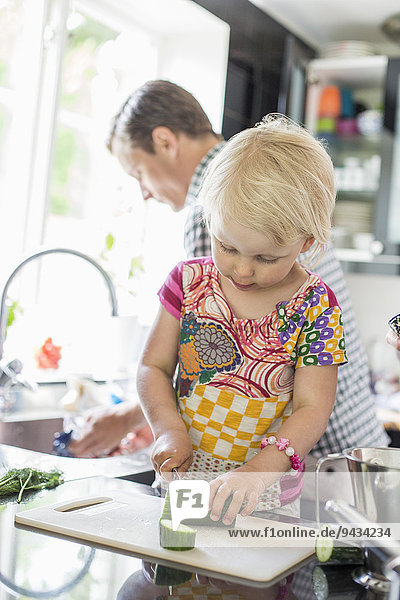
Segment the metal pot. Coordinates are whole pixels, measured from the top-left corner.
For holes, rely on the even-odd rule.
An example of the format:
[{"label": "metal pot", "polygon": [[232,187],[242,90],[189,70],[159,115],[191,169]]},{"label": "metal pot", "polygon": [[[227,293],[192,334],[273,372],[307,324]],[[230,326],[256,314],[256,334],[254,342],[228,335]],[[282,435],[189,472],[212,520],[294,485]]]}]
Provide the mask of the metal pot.
[{"label": "metal pot", "polygon": [[[362,585],[373,590],[377,594],[385,594],[389,593],[388,600],[399,600],[400,596],[400,545],[391,543],[383,543],[377,540],[371,540],[371,546],[365,549],[367,567],[358,567],[353,572],[353,579]],[[356,509],[345,502],[340,500],[338,501],[330,500],[326,503],[325,508],[328,512],[332,513],[337,521],[343,520],[350,523],[356,522],[364,525],[364,527],[370,527],[374,524],[367,519]]]},{"label": "metal pot", "polygon": [[[400,522],[400,449],[381,447],[373,448],[363,447],[345,449],[341,453],[329,455],[320,459],[316,466],[316,514],[317,522],[320,523],[319,506],[319,474],[322,465],[332,460],[345,459],[350,477],[356,511],[352,514],[359,514],[372,524],[395,524]],[[360,583],[369,588],[377,587],[381,591],[389,586],[379,553],[370,550],[371,542],[364,542],[366,568],[359,571],[355,578]],[[383,546],[378,542],[374,546]],[[381,584],[387,581],[387,587]]]},{"label": "metal pot", "polygon": [[[321,466],[329,461],[341,459],[346,459],[347,467],[350,475],[355,507],[369,520],[382,523],[400,523],[400,448],[392,448],[380,447],[376,448],[362,447],[344,449],[341,453],[327,455],[318,461],[316,467],[316,481],[317,499],[319,500],[318,482]],[[319,521],[319,512],[317,503],[317,521]]]},{"label": "metal pot", "polygon": [[382,523],[400,523],[400,448],[354,448],[345,450],[343,454],[347,461],[348,470],[355,475],[351,477],[355,507],[371,521]]}]

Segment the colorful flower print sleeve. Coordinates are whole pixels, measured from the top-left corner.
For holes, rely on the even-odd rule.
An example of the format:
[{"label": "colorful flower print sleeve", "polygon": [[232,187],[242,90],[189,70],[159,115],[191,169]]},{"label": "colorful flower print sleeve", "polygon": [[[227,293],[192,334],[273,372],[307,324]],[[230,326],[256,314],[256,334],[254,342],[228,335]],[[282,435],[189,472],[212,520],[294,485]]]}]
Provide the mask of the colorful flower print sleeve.
[{"label": "colorful flower print sleeve", "polygon": [[201,258],[180,263],[171,273],[159,292],[160,301],[167,311],[180,320],[179,369],[176,384],[179,410],[187,428],[194,450],[194,458],[192,469],[204,471],[230,470],[246,462],[260,451],[260,440],[268,434],[276,433],[292,412],[292,399],[295,368],[310,365],[343,364],[346,360],[340,309],[332,292],[312,273],[290,300],[278,304],[275,310],[260,319],[236,319],[221,290],[218,271],[211,258]]},{"label": "colorful flower print sleeve", "polygon": [[299,307],[298,302],[292,303],[281,303],[277,308],[278,316],[280,324],[278,329],[280,340],[295,363],[296,368],[309,365],[340,365],[347,362],[343,329],[341,310],[332,291],[321,282],[311,289]]}]

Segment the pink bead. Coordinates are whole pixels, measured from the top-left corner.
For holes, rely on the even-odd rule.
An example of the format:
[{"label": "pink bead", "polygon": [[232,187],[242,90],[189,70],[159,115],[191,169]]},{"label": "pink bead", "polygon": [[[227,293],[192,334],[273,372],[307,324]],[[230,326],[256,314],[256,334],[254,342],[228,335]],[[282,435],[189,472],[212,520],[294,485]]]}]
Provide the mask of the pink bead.
[{"label": "pink bead", "polygon": [[292,464],[292,468],[295,470],[299,470],[300,468],[300,460],[298,455],[296,454],[290,457],[290,459]]},{"label": "pink bead", "polygon": [[279,451],[286,449],[289,445],[289,439],[284,438],[280,438],[277,442],[276,445]]},{"label": "pink bead", "polygon": [[269,438],[265,438],[262,440],[261,441],[261,449],[262,449],[269,445],[274,445],[276,442],[276,437],[274,436],[270,436]]}]

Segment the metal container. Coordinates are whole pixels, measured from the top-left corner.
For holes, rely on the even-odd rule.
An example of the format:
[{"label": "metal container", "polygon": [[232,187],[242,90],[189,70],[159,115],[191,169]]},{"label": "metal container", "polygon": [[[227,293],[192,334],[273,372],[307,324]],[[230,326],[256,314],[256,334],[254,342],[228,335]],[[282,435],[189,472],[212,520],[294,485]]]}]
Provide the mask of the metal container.
[{"label": "metal container", "polygon": [[[373,524],[395,524],[400,522],[400,448],[370,447],[345,448],[342,453],[329,455],[320,459],[317,464],[316,469],[317,521],[319,522],[319,496],[318,479],[321,466],[327,462],[341,458],[345,459],[350,476],[356,510]],[[382,584],[386,581],[379,555],[368,548],[368,541],[364,543],[365,556],[365,568],[358,569],[355,579],[367,588],[379,588],[379,592],[388,587]]]},{"label": "metal container", "polygon": [[382,523],[400,523],[400,448],[353,448],[344,450],[343,454],[347,461],[348,470],[355,475],[351,478],[355,507],[371,521]]}]

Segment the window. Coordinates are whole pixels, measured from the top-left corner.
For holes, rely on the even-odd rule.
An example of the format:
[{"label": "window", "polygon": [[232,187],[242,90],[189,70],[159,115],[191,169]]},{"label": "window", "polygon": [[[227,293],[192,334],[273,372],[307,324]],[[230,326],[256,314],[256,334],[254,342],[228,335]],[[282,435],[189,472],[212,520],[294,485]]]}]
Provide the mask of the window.
[{"label": "window", "polygon": [[[229,34],[229,26],[189,0],[152,0],[142,1],[52,0],[11,0],[0,5],[2,35],[0,46],[0,221],[2,225],[0,277],[2,281],[24,255],[30,254],[43,245],[74,248],[98,260],[111,275],[117,288],[120,315],[138,315],[147,326],[153,318],[158,304],[155,292],[172,266],[184,257],[183,236],[184,211],[177,216],[165,206],[143,202],[138,185],[124,173],[103,145],[110,119],[130,92],[148,79],[161,78],[170,79],[191,91],[203,105],[217,132],[221,128]],[[25,320],[37,320],[36,305],[41,306],[39,323],[51,322],[109,314],[107,293],[97,273],[86,264],[73,257],[50,256],[28,266],[10,287],[10,295],[23,306]]]}]

